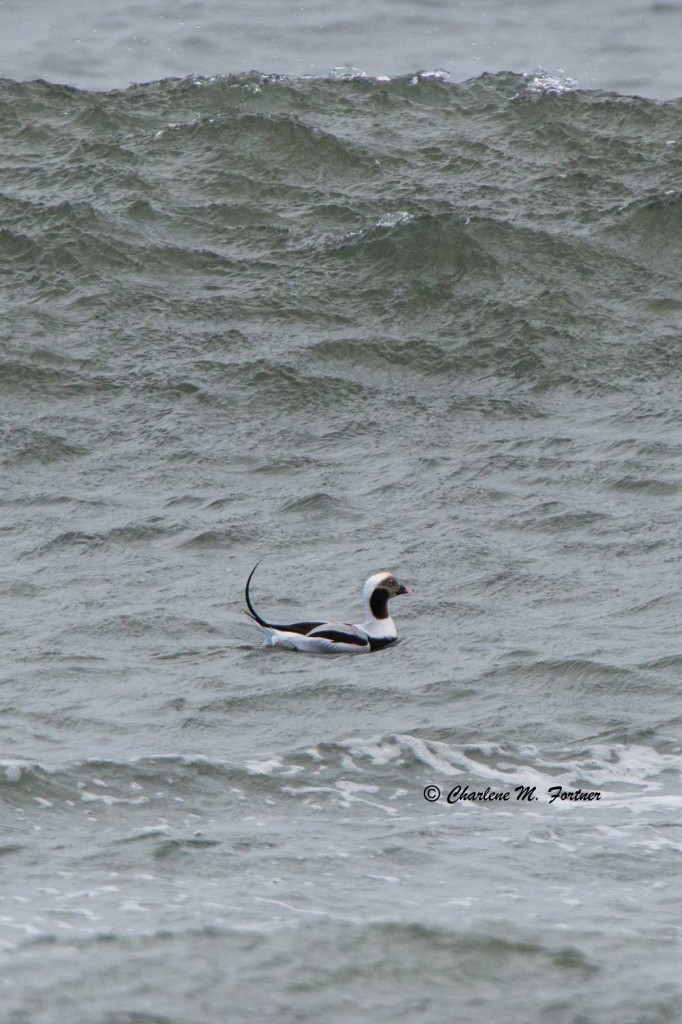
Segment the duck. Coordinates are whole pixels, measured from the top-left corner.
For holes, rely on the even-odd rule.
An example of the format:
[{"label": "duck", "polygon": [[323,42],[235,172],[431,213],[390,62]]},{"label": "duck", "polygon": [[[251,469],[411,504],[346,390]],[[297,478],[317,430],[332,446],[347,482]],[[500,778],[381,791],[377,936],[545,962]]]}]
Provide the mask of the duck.
[{"label": "duck", "polygon": [[343,653],[352,655],[375,652],[395,643],[398,638],[395,624],[389,613],[388,603],[391,598],[412,593],[415,588],[400,582],[392,572],[384,571],[375,573],[368,578],[363,587],[363,599],[365,610],[365,620],[361,626],[329,620],[304,621],[285,624],[276,624],[266,621],[254,608],[250,595],[250,586],[259,561],[251,571],[247,579],[244,593],[247,613],[263,634],[263,646],[310,653]]}]

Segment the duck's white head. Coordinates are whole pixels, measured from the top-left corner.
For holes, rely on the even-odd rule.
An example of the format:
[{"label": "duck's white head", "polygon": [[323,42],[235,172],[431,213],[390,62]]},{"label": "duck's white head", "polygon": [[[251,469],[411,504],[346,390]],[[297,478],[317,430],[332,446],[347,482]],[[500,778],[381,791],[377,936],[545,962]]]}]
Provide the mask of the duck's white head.
[{"label": "duck's white head", "polygon": [[372,618],[381,620],[389,618],[388,603],[391,597],[412,593],[414,587],[400,583],[393,573],[384,571],[371,575],[363,587],[363,598],[368,613]]}]

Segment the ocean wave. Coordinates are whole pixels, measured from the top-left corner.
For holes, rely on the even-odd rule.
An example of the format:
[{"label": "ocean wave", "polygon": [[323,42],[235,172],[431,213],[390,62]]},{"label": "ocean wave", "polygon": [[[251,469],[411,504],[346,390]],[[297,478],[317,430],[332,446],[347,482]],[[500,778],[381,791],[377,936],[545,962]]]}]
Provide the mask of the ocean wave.
[{"label": "ocean wave", "polygon": [[[544,792],[551,785],[604,791],[610,807],[636,806],[636,799],[665,799],[674,803],[680,798],[669,786],[679,775],[679,752],[673,743],[660,750],[641,742],[647,737],[628,737],[628,742],[584,740],[569,747],[541,748],[532,744],[467,743],[459,746],[439,739],[408,733],[349,738],[242,763],[198,755],[142,756],[126,762],[107,760],[87,760],[62,769],[14,759],[0,761],[0,784],[6,799],[17,806],[38,802],[48,806],[70,800],[116,804],[159,804],[168,791],[184,797],[216,785],[238,787],[234,790],[282,798],[326,794],[343,804],[367,801],[369,794],[393,815],[401,806],[400,795],[412,802],[423,777],[450,786],[463,779],[472,787],[496,786],[510,789],[517,785],[536,787]],[[232,713],[248,706],[248,698],[226,700]]]},{"label": "ocean wave", "polygon": [[[675,106],[589,93],[533,76],[498,74],[454,84],[424,73],[385,81],[364,78],[298,79],[254,74],[202,81],[163,82],[97,95],[40,84],[3,83],[0,92],[29,108],[44,130],[38,158],[15,138],[21,172],[9,176],[2,201],[10,216],[0,239],[16,282],[12,305],[19,311],[35,299],[86,300],[91,311],[105,300],[115,315],[113,293],[159,309],[156,282],[175,280],[175,301],[164,295],[161,317],[173,317],[199,278],[206,301],[210,291],[230,304],[242,329],[266,313],[285,321],[310,318],[313,308],[338,322],[375,324],[383,333],[391,320],[430,333],[464,334],[479,354],[487,333],[494,331],[497,351],[522,330],[534,336],[532,360],[510,361],[512,374],[552,378],[556,360],[536,362],[543,340],[558,319],[571,337],[593,336],[604,324],[603,286],[623,318],[636,316],[636,296],[655,287],[659,303],[674,299],[667,265],[660,267],[662,236],[673,242],[679,151],[674,144]],[[55,129],[52,114],[65,104],[69,116]],[[638,135],[623,120],[624,108],[638,121]],[[611,175],[615,147],[618,151],[620,175]],[[524,106],[514,98],[531,91],[533,102]],[[433,108],[425,121],[422,106]]]}]

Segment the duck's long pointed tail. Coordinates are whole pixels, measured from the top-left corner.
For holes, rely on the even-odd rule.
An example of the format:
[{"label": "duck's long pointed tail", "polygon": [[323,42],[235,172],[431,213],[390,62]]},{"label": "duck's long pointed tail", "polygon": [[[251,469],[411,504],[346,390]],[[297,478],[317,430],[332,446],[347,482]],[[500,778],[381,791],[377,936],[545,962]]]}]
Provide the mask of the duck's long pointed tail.
[{"label": "duck's long pointed tail", "polygon": [[260,626],[269,629],[271,625],[257,613],[251,601],[250,594],[250,586],[251,580],[258,566],[262,560],[259,560],[250,572],[246,582],[244,595],[246,604],[248,609],[246,613]]}]

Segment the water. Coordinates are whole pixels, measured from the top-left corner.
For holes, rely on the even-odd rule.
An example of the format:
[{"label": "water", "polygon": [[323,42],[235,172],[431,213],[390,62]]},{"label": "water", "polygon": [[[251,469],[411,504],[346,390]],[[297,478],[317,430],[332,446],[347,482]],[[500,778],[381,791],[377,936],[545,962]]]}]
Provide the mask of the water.
[{"label": "water", "polygon": [[[660,1024],[682,1016],[679,964],[680,746],[680,387],[680,104],[576,87],[567,76],[494,72],[459,81],[413,71],[383,81],[345,71],[321,79],[255,73],[167,80],[101,94],[42,82],[1,82],[2,486],[0,1017],[10,1024],[169,1024],[234,1020]],[[369,658],[311,657],[263,650],[242,611],[243,578],[263,556],[253,587],[256,607],[278,619],[324,614],[357,622],[365,576],[389,568],[417,587],[393,609],[402,642]],[[509,800],[446,802],[451,789],[466,785],[471,793],[509,793]],[[592,800],[549,800],[555,788],[601,794]]]},{"label": "water", "polygon": [[527,0],[458,0],[457,4],[438,0],[372,0],[371,4],[347,0],[342,5],[324,0],[173,0],[146,0],[145,4],[122,3],[114,7],[102,0],[70,0],[57,6],[49,0],[32,0],[30,10],[22,0],[4,0],[0,8],[0,74],[16,79],[41,78],[91,89],[110,89],[135,81],[156,80],[173,76],[243,73],[255,68],[272,73],[327,75],[334,66],[350,64],[370,75],[402,75],[414,68],[445,68],[457,82],[490,71],[530,72],[540,65],[553,74],[571,75],[584,88],[601,88],[665,99],[682,95],[679,54],[681,11],[679,0],[575,0],[570,4],[545,4]]}]

